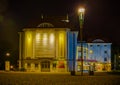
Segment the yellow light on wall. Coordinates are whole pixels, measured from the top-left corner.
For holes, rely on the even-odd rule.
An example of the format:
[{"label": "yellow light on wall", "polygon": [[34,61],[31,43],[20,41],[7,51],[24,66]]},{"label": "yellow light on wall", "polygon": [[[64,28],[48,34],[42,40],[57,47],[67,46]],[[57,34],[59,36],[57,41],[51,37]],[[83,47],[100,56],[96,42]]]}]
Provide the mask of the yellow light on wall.
[{"label": "yellow light on wall", "polygon": [[62,44],[64,41],[64,35],[62,33],[59,35],[59,39]]},{"label": "yellow light on wall", "polygon": [[36,43],[39,42],[40,42],[41,36],[40,38],[40,33],[37,33],[36,36]]},{"label": "yellow light on wall", "polygon": [[48,37],[47,38],[47,33],[44,33],[43,36],[43,45],[47,45]]},{"label": "yellow light on wall", "polygon": [[28,33],[27,37],[28,43],[29,44],[30,44],[32,40],[32,36],[31,33]]},{"label": "yellow light on wall", "polygon": [[54,41],[55,37],[53,33],[51,33],[50,36],[49,40],[50,44],[54,44]]},{"label": "yellow light on wall", "polygon": [[91,55],[93,52],[92,50],[89,51]]},{"label": "yellow light on wall", "polygon": [[65,46],[64,39],[64,33],[60,33],[59,36],[59,47],[58,45],[59,51],[59,56],[64,57],[64,44]]},{"label": "yellow light on wall", "polygon": [[31,31],[27,31],[25,34],[25,56],[27,57],[31,57],[32,55],[32,54],[33,50],[32,52],[33,46],[33,39],[32,32]]}]

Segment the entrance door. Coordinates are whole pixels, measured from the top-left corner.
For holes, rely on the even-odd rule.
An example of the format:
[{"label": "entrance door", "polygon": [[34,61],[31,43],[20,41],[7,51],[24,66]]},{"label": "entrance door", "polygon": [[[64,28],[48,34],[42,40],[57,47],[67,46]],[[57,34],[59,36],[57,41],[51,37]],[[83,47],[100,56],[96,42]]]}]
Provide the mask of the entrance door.
[{"label": "entrance door", "polygon": [[50,72],[50,62],[48,61],[45,61],[41,62],[41,72]]}]

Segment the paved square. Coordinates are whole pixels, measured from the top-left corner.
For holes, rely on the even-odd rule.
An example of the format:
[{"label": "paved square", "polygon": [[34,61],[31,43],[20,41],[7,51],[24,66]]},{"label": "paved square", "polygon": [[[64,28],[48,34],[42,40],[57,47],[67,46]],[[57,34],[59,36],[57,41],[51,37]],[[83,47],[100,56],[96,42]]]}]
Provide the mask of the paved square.
[{"label": "paved square", "polygon": [[120,76],[116,75],[110,75],[103,73],[97,73],[93,76],[86,75],[82,76],[79,75],[79,73],[75,76],[71,76],[70,73],[28,73],[24,72],[26,73],[20,72],[0,72],[0,85],[119,85],[120,81]]}]

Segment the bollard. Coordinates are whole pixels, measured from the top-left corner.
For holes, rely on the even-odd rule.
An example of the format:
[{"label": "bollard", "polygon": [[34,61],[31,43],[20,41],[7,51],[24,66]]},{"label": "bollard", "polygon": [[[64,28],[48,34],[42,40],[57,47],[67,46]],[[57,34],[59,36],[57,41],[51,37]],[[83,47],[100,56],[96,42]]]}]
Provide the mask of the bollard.
[{"label": "bollard", "polygon": [[94,71],[89,71],[89,75],[94,75]]}]

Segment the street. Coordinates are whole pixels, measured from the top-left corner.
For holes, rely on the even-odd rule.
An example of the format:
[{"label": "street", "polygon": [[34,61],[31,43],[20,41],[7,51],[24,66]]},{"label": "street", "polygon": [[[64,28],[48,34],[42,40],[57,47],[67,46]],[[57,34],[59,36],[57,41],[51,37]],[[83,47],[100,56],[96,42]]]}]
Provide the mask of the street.
[{"label": "street", "polygon": [[96,74],[92,76],[86,75],[85,74],[82,76],[81,77],[79,73],[75,76],[71,76],[70,73],[38,73],[28,72],[30,73],[24,72],[0,72],[0,85],[118,85],[120,82],[120,75],[109,75],[105,73],[96,73]]}]

